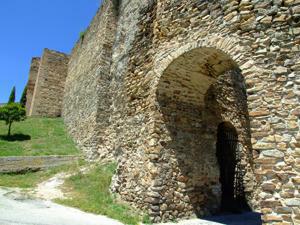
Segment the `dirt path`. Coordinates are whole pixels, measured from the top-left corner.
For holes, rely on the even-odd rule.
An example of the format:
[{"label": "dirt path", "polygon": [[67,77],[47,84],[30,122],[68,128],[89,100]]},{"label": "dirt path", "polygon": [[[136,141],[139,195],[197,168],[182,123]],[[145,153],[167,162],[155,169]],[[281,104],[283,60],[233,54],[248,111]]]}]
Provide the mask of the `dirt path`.
[{"label": "dirt path", "polygon": [[36,189],[33,190],[32,194],[38,198],[40,198],[46,200],[51,200],[59,198],[60,199],[64,199],[65,197],[63,191],[62,192],[61,187],[63,184],[65,179],[71,176],[71,174],[63,173],[58,173],[53,177],[48,180],[43,182],[38,185]]}]

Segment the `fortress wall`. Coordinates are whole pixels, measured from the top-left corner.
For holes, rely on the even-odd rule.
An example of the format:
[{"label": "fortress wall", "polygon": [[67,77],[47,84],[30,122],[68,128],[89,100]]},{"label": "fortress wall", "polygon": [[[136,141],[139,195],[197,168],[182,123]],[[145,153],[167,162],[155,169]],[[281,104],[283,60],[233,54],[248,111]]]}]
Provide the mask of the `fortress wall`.
[{"label": "fortress wall", "polygon": [[[139,20],[145,11],[151,6],[153,2],[149,0],[133,0],[129,1],[120,1],[119,14],[115,41],[113,49],[111,72],[112,81],[110,87],[114,92],[112,99],[110,121],[112,121],[112,125],[108,137],[111,141],[115,156],[120,160],[125,160],[127,154],[125,150],[127,145],[127,140],[132,140],[139,137],[139,130],[136,128],[141,126],[142,120],[134,119],[133,120],[135,124],[135,128],[129,127],[126,122],[127,114],[126,110],[127,106],[127,101],[123,100],[126,95],[127,97],[126,88],[126,83],[125,79],[129,69],[129,65],[130,53],[132,50],[137,33],[140,28]],[[131,132],[127,131],[131,128]]]},{"label": "fortress wall", "polygon": [[31,107],[29,111],[29,116],[39,116],[56,117],[61,116],[62,105],[63,95],[68,66],[69,56],[63,53],[58,52],[47,49],[45,49],[43,55],[41,59],[37,77],[33,95],[32,100]]},{"label": "fortress wall", "polygon": [[187,217],[208,215],[218,211],[220,204],[221,192],[220,173],[216,156],[218,125],[225,121],[232,125],[238,133],[239,167],[247,202],[252,209],[262,212],[264,222],[268,224],[300,224],[299,169],[300,132],[299,127],[300,55],[299,28],[300,0],[231,1],[161,0],[134,0],[112,1],[108,0],[103,3],[86,32],[74,47],[69,63],[65,87],[64,82],[68,57],[46,49],[41,60],[29,115],[60,116],[62,93],[64,88],[63,116],[69,132],[88,158],[112,159],[114,154],[118,161],[118,168],[112,184],[112,190],[120,194],[122,199],[143,210],[147,211],[155,222]]},{"label": "fortress wall", "polygon": [[26,103],[26,112],[28,116],[29,114],[32,102],[32,99],[34,91],[36,81],[39,68],[40,63],[40,59],[39,57],[36,57],[32,58],[29,75],[28,84],[27,82]]},{"label": "fortress wall", "polygon": [[[143,109],[145,105],[135,104],[138,100],[133,96],[131,96],[131,92],[137,93],[142,87],[144,79],[151,79],[151,75],[146,78],[145,74],[151,69],[151,61],[154,52],[148,54],[147,50],[152,48],[152,22],[156,16],[153,12],[153,7],[155,7],[155,2],[151,0],[145,0],[141,1],[133,0],[123,0],[120,8],[117,32],[113,55],[113,62],[111,72],[113,78],[112,85],[112,89],[116,90],[113,99],[111,120],[114,126],[114,132],[111,137],[115,142],[114,152],[118,161],[118,170],[112,181],[112,190],[120,194],[123,199],[134,206],[139,208],[147,213],[150,207],[149,203],[145,201],[145,195],[147,191],[146,186],[150,187],[152,181],[146,168],[148,160],[144,152],[144,144],[148,137],[149,132],[146,128],[151,116],[147,115]],[[147,106],[147,96],[139,96],[139,102],[143,101]],[[139,71],[135,73],[135,64],[139,67]],[[133,57],[138,63],[132,62]],[[130,76],[137,76],[131,80]],[[143,64],[143,69],[139,66]],[[131,191],[135,189],[135,194]],[[124,181],[128,178],[128,182]]]},{"label": "fortress wall", "polygon": [[115,33],[117,18],[117,6],[112,1],[108,0],[103,2],[101,7],[83,36],[77,43],[72,52],[69,64],[68,73],[64,95],[63,112],[64,120],[69,132],[82,150],[87,153],[87,158],[103,157],[110,158],[110,145],[105,138],[107,136],[106,131],[109,126],[109,122],[110,108],[112,96],[109,87],[111,79],[110,75],[110,71],[112,48],[115,38]]},{"label": "fortress wall", "polygon": [[[189,158],[188,154],[197,149],[197,143],[186,145],[195,148],[184,151],[184,140],[193,140],[189,121],[176,116],[176,112],[168,117],[164,113],[157,94],[162,86],[169,95],[171,90],[177,100],[171,104],[169,110],[179,109],[186,113],[191,109],[183,103],[193,101],[191,93],[181,91],[188,80],[186,76],[193,71],[188,71],[189,65],[185,68],[188,59],[198,63],[197,59],[204,59],[212,63],[195,64],[202,70],[211,72],[218,71],[224,60],[233,60],[240,69],[246,84],[248,107],[247,111],[250,121],[249,127],[243,127],[251,131],[251,144],[245,147],[251,153],[243,163],[244,170],[251,175],[254,171],[254,176],[248,176],[246,182],[252,182],[252,186],[247,186],[248,202],[253,210],[259,210],[264,214],[262,218],[267,224],[298,224],[300,219],[299,204],[299,142],[300,138],[299,123],[299,89],[300,67],[299,26],[300,4],[299,0],[279,1],[180,1],[176,0],[166,1],[149,1],[148,7],[139,10],[135,36],[128,49],[129,58],[127,62],[125,73],[121,74],[123,83],[119,100],[115,107],[123,121],[119,123],[118,139],[116,144],[120,153],[118,170],[113,183],[114,190],[121,194],[123,199],[142,209],[148,209],[153,221],[168,220],[175,218],[189,216],[194,213],[201,215],[209,214],[208,210],[193,203],[205,199],[205,194],[194,199],[187,193],[194,192],[199,183],[191,180],[198,171],[192,169],[195,164]],[[175,61],[182,67],[174,67],[179,71],[184,67],[183,74],[174,75],[166,80],[162,78],[170,64],[182,55],[198,48],[200,53],[184,57],[183,61]],[[173,121],[174,125],[179,121],[184,130],[178,130],[180,136],[173,136],[168,124]],[[126,8],[134,1],[122,1],[123,10],[120,15],[126,15]],[[235,117],[226,118],[234,124],[244,124]],[[214,49],[210,52],[201,53],[201,48]],[[241,140],[249,140],[244,131]],[[201,172],[209,173],[209,168],[203,167]],[[217,49],[223,53],[217,54],[213,51]],[[216,131],[212,128],[210,139]],[[199,126],[204,123],[199,120]],[[165,85],[160,86],[163,80]],[[200,105],[196,110],[201,110]],[[130,36],[126,33],[125,38]],[[186,168],[189,172],[185,173]]]}]

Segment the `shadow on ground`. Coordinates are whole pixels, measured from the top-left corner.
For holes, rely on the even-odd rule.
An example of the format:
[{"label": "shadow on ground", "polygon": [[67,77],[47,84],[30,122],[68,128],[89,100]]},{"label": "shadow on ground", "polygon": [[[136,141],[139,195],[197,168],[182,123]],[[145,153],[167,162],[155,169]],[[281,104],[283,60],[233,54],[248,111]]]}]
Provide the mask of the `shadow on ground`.
[{"label": "shadow on ground", "polygon": [[0,140],[9,141],[9,142],[20,141],[24,141],[31,140],[31,136],[30,135],[18,134],[14,134],[9,136],[5,135],[0,135]]},{"label": "shadow on ground", "polygon": [[223,214],[215,216],[212,216],[204,218],[203,219],[207,221],[216,222],[221,224],[232,225],[260,225],[262,224],[261,215],[260,213],[252,212],[244,212],[246,213],[236,214]]}]

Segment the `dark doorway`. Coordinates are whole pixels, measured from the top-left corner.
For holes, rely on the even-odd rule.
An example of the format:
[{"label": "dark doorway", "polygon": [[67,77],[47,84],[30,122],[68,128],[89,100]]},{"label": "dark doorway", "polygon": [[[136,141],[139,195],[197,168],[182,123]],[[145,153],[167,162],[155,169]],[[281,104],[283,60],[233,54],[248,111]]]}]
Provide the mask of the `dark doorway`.
[{"label": "dark doorway", "polygon": [[221,212],[225,212],[238,213],[244,211],[248,211],[249,207],[247,204],[244,192],[243,181],[243,172],[240,164],[238,135],[236,129],[229,123],[224,122],[219,125],[218,128],[217,151],[216,152],[219,165],[220,169],[220,182],[222,186]]}]

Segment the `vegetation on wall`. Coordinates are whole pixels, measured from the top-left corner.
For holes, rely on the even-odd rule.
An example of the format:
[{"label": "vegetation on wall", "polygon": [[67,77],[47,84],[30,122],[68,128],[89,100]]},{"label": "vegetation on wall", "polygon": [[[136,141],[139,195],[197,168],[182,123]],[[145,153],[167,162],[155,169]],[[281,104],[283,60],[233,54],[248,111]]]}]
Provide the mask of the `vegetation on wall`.
[{"label": "vegetation on wall", "polygon": [[81,43],[82,43],[84,39],[87,32],[87,30],[83,31],[81,31],[80,34],[79,33]]},{"label": "vegetation on wall", "polygon": [[115,9],[117,16],[119,13],[119,9],[121,4],[121,0],[113,0],[114,9]]}]

